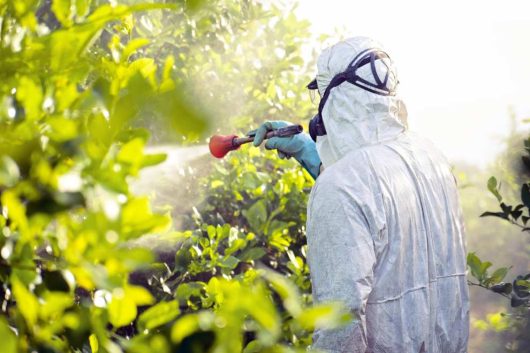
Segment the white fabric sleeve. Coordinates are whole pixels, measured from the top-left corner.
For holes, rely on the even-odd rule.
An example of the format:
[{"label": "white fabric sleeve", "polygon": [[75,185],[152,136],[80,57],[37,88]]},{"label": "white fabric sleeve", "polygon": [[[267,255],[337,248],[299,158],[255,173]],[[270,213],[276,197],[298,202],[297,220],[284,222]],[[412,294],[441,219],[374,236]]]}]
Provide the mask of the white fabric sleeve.
[{"label": "white fabric sleeve", "polygon": [[324,329],[315,331],[313,337],[313,348],[330,353],[364,353],[367,345],[365,310],[368,297],[372,289],[373,271],[376,260],[370,227],[362,206],[345,190],[334,190],[333,186],[319,184],[321,188],[313,191],[308,210],[307,236],[308,248],[307,258],[310,269],[314,303],[342,302],[354,316],[354,320],[347,325],[336,329]]}]

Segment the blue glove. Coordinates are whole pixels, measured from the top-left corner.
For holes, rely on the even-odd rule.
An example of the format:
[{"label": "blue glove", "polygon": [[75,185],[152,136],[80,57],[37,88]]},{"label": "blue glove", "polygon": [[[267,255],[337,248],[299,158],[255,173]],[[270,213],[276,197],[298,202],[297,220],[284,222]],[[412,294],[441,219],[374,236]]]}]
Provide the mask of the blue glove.
[{"label": "blue glove", "polygon": [[[320,171],[320,166],[321,162],[317,152],[315,143],[307,133],[301,133],[288,137],[273,137],[267,140],[264,147],[269,150],[276,149],[281,159],[293,157],[305,168],[314,179],[316,179]],[[255,132],[255,137],[253,142],[254,146],[259,146],[264,140],[265,135],[269,131],[288,126],[293,124],[283,121],[269,121],[262,124]]]}]

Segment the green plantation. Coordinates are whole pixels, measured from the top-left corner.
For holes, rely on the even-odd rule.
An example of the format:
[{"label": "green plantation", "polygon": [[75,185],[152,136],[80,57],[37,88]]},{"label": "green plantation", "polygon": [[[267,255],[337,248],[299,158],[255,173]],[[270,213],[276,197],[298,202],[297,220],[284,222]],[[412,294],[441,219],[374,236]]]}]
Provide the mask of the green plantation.
[{"label": "green plantation", "polygon": [[[315,55],[310,41],[324,41],[310,36],[308,23],[295,17],[292,4],[234,0],[113,1],[97,0],[0,0],[0,352],[90,352],[229,353],[304,352],[311,343],[313,329],[338,327],[355,318],[338,303],[313,306],[305,240],[306,206],[314,179],[293,160],[279,159],[274,152],[247,146],[219,161],[203,154],[185,177],[176,175],[180,188],[170,204],[160,202],[149,188],[168,194],[162,179],[143,180],[142,192],[132,191],[144,171],[166,162],[167,154],[148,152],[153,144],[184,149],[204,144],[212,133],[234,131],[244,134],[268,118],[289,119],[306,124],[315,108],[304,87],[314,74]],[[528,341],[529,276],[479,258],[479,250],[469,246],[468,263],[471,283],[507,297],[513,308],[506,317],[494,316],[477,329],[516,332],[518,342],[513,351],[523,352]],[[502,218],[523,230],[522,236],[528,237],[530,198],[527,174],[523,174],[499,192],[499,181],[491,178],[487,188],[498,198],[500,210],[475,209],[475,213]],[[508,203],[502,197],[503,192],[513,192]]]}]

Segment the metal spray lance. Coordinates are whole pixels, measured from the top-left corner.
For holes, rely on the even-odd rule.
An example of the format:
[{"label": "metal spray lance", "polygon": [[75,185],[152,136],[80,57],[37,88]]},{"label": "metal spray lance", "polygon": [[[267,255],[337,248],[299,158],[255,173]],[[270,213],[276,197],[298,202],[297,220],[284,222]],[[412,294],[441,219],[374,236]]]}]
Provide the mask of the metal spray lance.
[{"label": "metal spray lance", "polygon": [[[254,141],[255,135],[255,130],[244,137],[239,137],[235,135],[230,135],[226,136],[220,135],[215,135],[210,138],[209,144],[209,148],[212,155],[217,158],[222,158],[229,152],[238,149],[243,144]],[[265,136],[265,140],[274,137],[289,137],[301,133],[304,128],[300,125],[291,125],[289,126],[269,131]]]}]

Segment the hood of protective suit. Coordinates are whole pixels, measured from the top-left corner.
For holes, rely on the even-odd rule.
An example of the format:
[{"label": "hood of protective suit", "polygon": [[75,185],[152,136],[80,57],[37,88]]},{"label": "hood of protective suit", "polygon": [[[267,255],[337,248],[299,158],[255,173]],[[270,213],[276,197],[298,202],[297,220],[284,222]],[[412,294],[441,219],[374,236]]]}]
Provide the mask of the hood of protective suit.
[{"label": "hood of protective suit", "polygon": [[[364,146],[393,140],[407,129],[407,115],[405,106],[399,95],[391,96],[384,96],[372,93],[347,82],[345,82],[331,90],[329,97],[322,111],[322,117],[327,132],[327,136],[318,136],[317,141],[317,149],[323,165],[325,169],[350,152]],[[365,49],[376,48],[385,50],[380,44],[370,38],[362,37],[355,37],[340,42],[333,46],[324,50],[320,56],[317,63],[318,72],[316,77],[320,94],[323,95],[328,85],[334,76],[344,71],[355,57]],[[377,76],[384,77],[387,70],[393,70],[393,75],[389,76],[389,80],[397,80],[394,64],[376,61]],[[367,80],[375,81],[369,64],[358,69],[358,75]],[[392,85],[396,82],[388,82]]]}]

